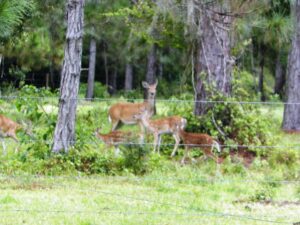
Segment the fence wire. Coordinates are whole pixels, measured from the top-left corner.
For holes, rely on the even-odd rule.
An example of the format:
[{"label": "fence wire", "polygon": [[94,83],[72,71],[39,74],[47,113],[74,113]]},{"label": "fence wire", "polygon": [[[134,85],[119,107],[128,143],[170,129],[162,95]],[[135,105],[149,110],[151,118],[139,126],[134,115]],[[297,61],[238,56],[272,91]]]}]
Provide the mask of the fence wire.
[{"label": "fence wire", "polygon": [[[262,215],[259,217],[253,215],[235,214],[219,212],[191,207],[179,204],[170,203],[147,199],[148,198],[141,198],[126,194],[121,194],[108,191],[101,191],[93,187],[93,189],[89,188],[89,189],[76,188],[71,190],[75,190],[84,192],[88,191],[94,194],[98,194],[120,198],[132,200],[137,201],[145,202],[158,205],[172,207],[190,211],[192,210],[197,212],[189,213],[163,212],[132,211],[121,211],[104,208],[99,211],[89,210],[47,210],[25,209],[0,209],[0,213],[8,212],[41,213],[53,213],[55,214],[60,213],[75,214],[73,213],[88,214],[101,214],[105,213],[114,214],[127,214],[125,215],[133,214],[142,215],[165,216],[173,216],[196,217],[201,217],[205,216],[214,217],[224,217],[237,220],[248,220],[268,223],[279,224],[290,224],[293,222],[281,221],[277,221],[277,219],[270,219],[271,215]],[[70,191],[70,186],[55,183],[51,186],[64,188]],[[277,217],[281,219],[283,218],[290,218],[291,214],[287,217]]]},{"label": "fence wire", "polygon": [[[171,99],[162,99],[156,98],[155,102],[161,102],[166,103],[164,102],[179,103],[188,103],[219,104],[237,104],[244,105],[248,104],[257,105],[300,105],[300,102],[279,102],[263,101],[265,102],[259,101],[233,101],[211,100],[193,100]],[[77,101],[96,102],[118,102],[122,101],[127,102],[143,102],[144,100],[145,99],[127,98],[71,98],[49,97],[33,97],[29,96],[24,97],[20,96],[0,96],[0,99],[6,99],[10,100],[21,99],[26,100],[30,99],[43,100],[54,100],[61,101],[59,100],[68,101]]]},{"label": "fence wire", "polygon": [[111,214],[134,215],[143,215],[160,216],[164,217],[166,216],[170,216],[193,217],[219,217],[241,220],[247,220],[276,224],[291,224],[294,222],[276,221],[277,220],[259,218],[246,215],[240,215],[221,213],[210,212],[208,213],[203,212],[201,213],[186,213],[164,212],[157,212],[135,211],[123,211],[111,210],[106,208],[102,208],[97,211],[69,210],[48,210],[14,209],[9,209],[5,210],[0,209],[0,213],[10,213],[8,212],[17,213],[28,213],[57,214],[61,214],[59,213],[66,214]]}]

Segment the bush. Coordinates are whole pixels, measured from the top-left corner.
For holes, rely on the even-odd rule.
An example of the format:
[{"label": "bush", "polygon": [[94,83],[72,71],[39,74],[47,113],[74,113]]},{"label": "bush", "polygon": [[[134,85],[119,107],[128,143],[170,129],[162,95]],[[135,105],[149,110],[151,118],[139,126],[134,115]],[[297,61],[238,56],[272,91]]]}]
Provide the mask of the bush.
[{"label": "bush", "polygon": [[[192,132],[207,133],[214,137],[226,145],[248,145],[252,146],[273,144],[272,143],[274,139],[270,136],[269,128],[271,125],[267,119],[263,119],[263,116],[258,107],[254,105],[227,103],[228,102],[236,102],[240,99],[224,97],[220,95],[217,95],[212,98],[213,101],[219,101],[222,103],[213,103],[208,105],[208,109],[206,114],[202,116],[195,116],[193,113],[193,105],[189,103],[183,102],[180,108],[177,104],[170,105],[170,111],[175,115],[180,115],[187,119],[188,121],[186,130]],[[266,149],[252,148],[258,153],[265,154]],[[225,136],[218,131],[221,130],[225,135]]]},{"label": "bush", "polygon": [[[107,91],[107,87],[101,83],[99,82],[95,82],[94,85],[94,98],[104,98],[104,99],[109,97],[109,93]],[[79,94],[79,96],[84,97],[86,96],[87,87],[87,83],[80,83]]]}]

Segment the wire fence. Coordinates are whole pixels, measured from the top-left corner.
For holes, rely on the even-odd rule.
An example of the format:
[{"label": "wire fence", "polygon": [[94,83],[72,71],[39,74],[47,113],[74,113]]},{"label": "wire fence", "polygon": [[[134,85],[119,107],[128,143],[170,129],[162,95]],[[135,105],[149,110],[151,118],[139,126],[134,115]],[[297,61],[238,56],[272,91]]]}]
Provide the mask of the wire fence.
[{"label": "wire fence", "polygon": [[[15,213],[55,213],[53,214],[61,213],[74,214],[72,213],[85,214],[101,214],[105,213],[110,214],[120,214],[127,215],[131,214],[138,215],[167,216],[198,217],[207,216],[221,218],[228,218],[238,220],[249,220],[267,223],[282,224],[290,224],[293,222],[287,221],[279,221],[277,220],[284,218],[279,216],[274,219],[274,215],[259,216],[253,215],[234,214],[212,211],[201,209],[197,209],[196,212],[188,213],[164,212],[129,211],[119,211],[117,210],[104,208],[96,211],[72,210],[47,210],[25,209],[0,209],[0,213],[12,212]],[[300,180],[268,180],[246,179],[240,180],[212,178],[181,178],[173,177],[169,178],[165,177],[161,178],[153,178],[149,177],[145,178],[127,177],[114,177],[108,179],[119,180],[130,180],[139,182],[144,181],[174,181],[184,183],[194,182],[199,183],[234,183],[238,182],[251,183],[274,183],[298,185]],[[295,105],[299,105],[300,103],[296,102],[277,102],[233,101],[198,101],[188,100],[166,99],[158,99],[155,101],[164,103],[168,102],[175,103],[195,103],[220,104],[234,104],[273,105],[278,106],[294,104]],[[140,198],[126,194],[121,194],[105,191],[96,190],[94,188],[89,190],[104,195],[109,195],[118,198],[128,199],[136,201],[148,202],[153,204],[169,206],[190,211],[195,211],[188,206],[162,202],[144,198]],[[283,145],[221,145],[222,148],[248,148],[250,149],[261,148],[265,149],[276,148],[286,149],[291,148],[296,150],[300,150],[300,142],[289,146]],[[62,99],[66,101],[70,100],[79,101],[109,102],[126,101],[130,102],[145,101],[142,99],[110,99],[96,98],[92,99],[80,98],[74,99]],[[41,101],[42,100],[53,100],[57,101],[62,100],[57,97],[32,97],[10,96],[1,96],[0,99],[8,99],[13,100],[18,98],[23,100],[34,99]],[[133,146],[139,145],[146,146],[153,146],[153,143],[143,143],[121,142],[117,144]],[[33,139],[29,140],[22,140],[27,143],[38,142],[36,141],[51,145],[54,140],[36,140]],[[0,176],[0,180],[14,179],[18,179],[20,176]],[[81,141],[80,139],[79,143],[92,144],[99,144],[99,141],[91,140]],[[30,179],[43,179],[43,176],[31,176]],[[172,146],[175,144],[169,143],[164,143],[160,146]],[[195,145],[181,144],[178,146],[184,146],[195,147]],[[67,186],[54,184],[57,187],[69,188]],[[71,176],[63,178],[80,179],[80,177],[69,177]],[[207,147],[211,145],[198,145],[196,147]],[[57,177],[51,176],[50,178],[56,179],[61,177]],[[77,189],[82,191],[86,191],[86,189]],[[100,179],[98,176],[96,179]]]},{"label": "wire fence", "polygon": [[[298,218],[299,214],[294,214],[285,216],[264,215],[256,216],[258,215],[237,214],[227,213],[208,210],[196,208],[189,206],[185,205],[159,201],[146,198],[142,198],[131,195],[122,193],[117,193],[109,191],[102,191],[95,187],[86,189],[77,188],[75,189],[71,189],[70,186],[54,183],[53,186],[56,187],[64,188],[68,190],[74,190],[87,192],[87,191],[93,194],[98,194],[115,197],[119,200],[120,199],[128,199],[132,201],[146,202],[152,204],[171,207],[175,209],[187,210],[188,212],[181,213],[173,212],[166,212],[132,211],[123,211],[112,209],[106,207],[96,211],[94,210],[53,210],[21,209],[0,209],[0,213],[14,212],[25,213],[41,213],[45,214],[49,213],[54,214],[62,213],[67,214],[72,214],[76,213],[81,214],[101,214],[105,213],[112,214],[120,214],[127,215],[132,214],[137,215],[166,216],[198,217],[204,217],[204,216],[220,218],[227,218],[237,220],[248,220],[267,223],[280,224],[291,224],[292,222],[286,220],[292,217]],[[285,221],[282,222],[284,217]],[[278,221],[280,219],[281,221]]]},{"label": "wire fence", "polygon": [[[167,103],[165,102],[176,103],[194,103],[215,104],[235,104],[244,105],[248,104],[253,105],[280,105],[278,106],[287,105],[300,105],[300,102],[287,102],[265,101],[235,101],[207,100],[194,100],[170,99],[162,99],[156,98],[155,102],[160,102]],[[131,102],[143,102],[144,100],[145,99],[127,98],[63,98],[52,96],[54,97],[48,96],[50,97],[38,97],[28,96],[24,97],[20,96],[0,96],[0,99],[6,99],[10,100],[21,99],[28,100],[26,99],[41,100],[55,100],[60,101],[58,100],[71,101],[84,101],[91,102],[89,101],[96,102],[116,102],[120,101]]]},{"label": "wire fence", "polygon": [[249,179],[229,179],[223,176],[219,177],[163,177],[159,178],[153,177],[143,177],[121,176],[111,176],[107,177],[101,176],[59,176],[33,175],[6,175],[0,174],[0,180],[5,181],[11,181],[15,180],[20,181],[20,180],[25,181],[31,180],[35,181],[52,180],[59,180],[78,181],[84,179],[84,180],[93,181],[92,180],[109,182],[110,181],[114,182],[116,181],[121,182],[126,181],[139,182],[176,182],[182,184],[188,184],[192,183],[199,184],[203,183],[218,184],[225,184],[248,183],[276,184],[291,184],[296,185],[300,184],[300,180],[278,180],[270,178],[265,177],[261,179],[247,178]]},{"label": "wire fence", "polygon": [[[8,212],[17,213],[30,213],[53,214],[112,214],[133,215],[137,215],[141,216],[141,215],[165,217],[173,217],[175,216],[192,218],[193,217],[208,217],[223,218],[239,220],[249,220],[253,221],[260,222],[275,224],[288,224],[292,225],[294,222],[282,221],[276,221],[275,219],[261,218],[251,216],[247,215],[229,214],[223,213],[215,213],[211,212],[207,213],[204,212],[200,213],[187,213],[165,212],[158,212],[136,211],[121,211],[110,209],[104,208],[100,209],[96,211],[89,210],[91,211],[85,210],[47,210],[25,209],[15,209],[1,210],[0,208],[0,213],[10,213]],[[279,217],[280,219],[284,218],[285,219],[289,217]]]},{"label": "wire fence", "polygon": [[[222,148],[243,149],[283,149],[300,150],[300,143],[294,143],[290,145],[249,145],[227,144],[222,144],[218,145]],[[135,146],[153,146],[156,144],[152,142],[147,143],[133,142],[111,142],[110,144],[114,145]],[[91,144],[98,144],[105,143],[96,139],[97,140],[86,140],[68,141],[64,141],[56,140],[56,142],[72,143]],[[46,140],[42,139],[38,140],[34,139],[30,139],[26,140],[22,140],[22,142],[27,143],[34,143],[38,142],[43,143],[49,145],[53,144],[53,140]],[[205,147],[212,147],[215,145],[205,144],[187,144],[182,143],[178,144],[179,147],[183,147],[185,146],[198,148]],[[174,143],[161,143],[160,146],[174,146]]]}]

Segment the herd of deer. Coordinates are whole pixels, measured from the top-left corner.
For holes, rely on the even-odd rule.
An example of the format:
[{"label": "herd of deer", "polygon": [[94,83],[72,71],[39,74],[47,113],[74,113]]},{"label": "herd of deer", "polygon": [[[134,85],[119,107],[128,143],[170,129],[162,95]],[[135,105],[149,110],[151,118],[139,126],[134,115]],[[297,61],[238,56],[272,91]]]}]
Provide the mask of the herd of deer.
[{"label": "herd of deer", "polygon": [[[179,116],[173,116],[157,119],[149,119],[153,116],[155,109],[155,103],[156,89],[158,82],[157,81],[151,85],[146,82],[142,82],[143,87],[147,90],[147,98],[141,103],[117,103],[111,106],[108,113],[110,122],[112,123],[112,129],[110,133],[106,134],[100,133],[99,128],[96,130],[95,135],[105,143],[110,146],[114,146],[116,150],[115,153],[118,154],[119,150],[118,145],[132,141],[134,134],[131,132],[116,130],[120,123],[127,124],[138,124],[141,130],[139,134],[140,138],[140,143],[144,143],[145,130],[153,134],[154,140],[154,151],[159,152],[161,141],[161,134],[172,134],[175,140],[175,145],[171,155],[171,157],[175,156],[177,150],[181,140],[185,147],[185,152],[181,162],[184,165],[186,157],[189,157],[189,148],[201,148],[203,151],[203,156],[213,158],[218,164],[218,158],[214,155],[213,150],[215,147],[219,153],[220,151],[220,145],[212,137],[207,134],[196,133],[192,133],[184,131],[187,124],[187,120]],[[3,138],[6,137],[11,137],[18,143],[18,139],[15,133],[20,129],[24,129],[27,134],[31,136],[30,132],[26,129],[26,125],[21,125],[2,115],[0,115],[0,136],[2,139],[2,143],[4,154],[6,150]]]},{"label": "herd of deer", "polygon": [[153,116],[155,108],[155,103],[156,89],[158,82],[157,81],[151,85],[146,82],[142,82],[143,87],[147,90],[147,98],[141,103],[117,103],[111,106],[108,113],[109,115],[109,120],[112,124],[112,129],[110,133],[104,134],[100,133],[98,128],[94,134],[106,144],[110,146],[114,146],[116,150],[115,153],[118,154],[119,150],[118,146],[123,143],[127,143],[131,141],[134,135],[130,132],[116,130],[120,123],[127,124],[138,124],[140,127],[140,142],[144,143],[145,130],[152,134],[154,139],[154,153],[156,150],[159,154],[159,150],[161,142],[161,134],[172,134],[175,141],[175,145],[171,155],[171,157],[175,156],[177,150],[181,140],[185,147],[185,152],[181,162],[184,165],[186,157],[189,157],[189,148],[201,148],[203,151],[203,156],[213,158],[218,164],[218,158],[213,154],[213,150],[215,147],[219,153],[221,151],[220,146],[212,137],[207,134],[197,133],[192,133],[184,131],[187,124],[187,120],[179,116],[173,116],[157,119],[149,119]]}]

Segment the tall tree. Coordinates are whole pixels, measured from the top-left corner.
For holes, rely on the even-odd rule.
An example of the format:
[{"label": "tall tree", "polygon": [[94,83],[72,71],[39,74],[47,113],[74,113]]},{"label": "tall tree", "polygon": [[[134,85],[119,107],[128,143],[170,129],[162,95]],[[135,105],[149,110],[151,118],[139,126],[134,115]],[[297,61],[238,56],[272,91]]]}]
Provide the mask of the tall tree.
[{"label": "tall tree", "polygon": [[156,72],[157,56],[157,44],[153,43],[150,48],[147,59],[147,67],[146,78],[146,82],[150,83],[151,84],[155,83],[156,76]]},{"label": "tall tree", "polygon": [[189,13],[196,18],[193,19],[198,27],[197,37],[197,44],[195,44],[195,68],[196,72],[195,81],[195,101],[194,115],[201,115],[205,113],[208,105],[202,102],[208,99],[209,94],[210,96],[209,90],[211,88],[228,96],[231,92],[231,76],[233,61],[230,55],[230,42],[229,29],[225,26],[230,26],[232,22],[232,16],[227,14],[231,11],[229,0],[219,1],[215,1],[207,3],[200,3],[190,0],[188,7]]},{"label": "tall tree", "polygon": [[300,91],[299,93],[300,83],[299,75],[300,67],[300,0],[295,0],[293,4],[293,10],[292,14],[294,25],[294,34],[292,42],[292,47],[291,47],[288,59],[288,68],[287,91],[287,103],[284,107],[284,114],[282,128],[288,131],[300,131]]},{"label": "tall tree", "polygon": [[125,90],[128,91],[132,90],[133,86],[133,65],[129,62],[126,63],[125,74]]},{"label": "tall tree", "polygon": [[90,42],[89,57],[89,62],[88,79],[87,90],[86,94],[86,98],[89,99],[93,98],[94,88],[95,73],[96,59],[96,39],[92,37],[91,38]]},{"label": "tall tree", "polygon": [[[97,43],[101,37],[101,29],[103,26],[102,22],[101,13],[98,13],[106,6],[100,5],[101,0],[88,0],[87,2],[86,0],[85,11],[85,28],[84,32],[87,37],[89,40],[89,64],[88,77],[86,95],[86,99],[90,99],[94,97],[94,89],[95,75],[96,63],[97,47]],[[104,4],[104,2],[101,3]]]},{"label": "tall tree", "polygon": [[78,92],[80,79],[81,67],[82,46],[83,26],[83,22],[84,16],[83,12],[84,6],[84,0],[68,0],[66,9],[67,21],[67,28],[65,50],[61,81],[59,105],[58,117],[54,135],[54,141],[52,149],[53,152],[58,152],[64,149],[64,151],[68,151],[69,147],[74,145],[75,141],[75,124]]}]

